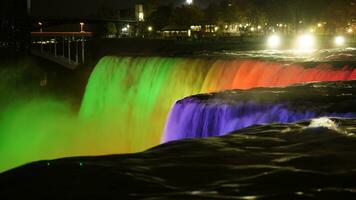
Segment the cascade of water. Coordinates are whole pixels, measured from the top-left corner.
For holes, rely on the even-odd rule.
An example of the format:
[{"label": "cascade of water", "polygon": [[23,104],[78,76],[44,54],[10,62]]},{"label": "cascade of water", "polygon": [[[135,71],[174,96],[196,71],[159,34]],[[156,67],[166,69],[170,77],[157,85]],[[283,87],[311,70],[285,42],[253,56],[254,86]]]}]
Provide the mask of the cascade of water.
[{"label": "cascade of water", "polygon": [[125,57],[121,58],[115,57],[105,57],[99,62],[90,78],[83,101],[80,114],[81,118],[91,120],[96,124],[100,124],[101,135],[106,136],[116,143],[115,152],[133,152],[140,151],[159,144],[162,138],[162,132],[169,110],[176,100],[194,94],[212,92],[231,89],[248,89],[258,87],[287,86],[292,84],[319,81],[351,80],[356,78],[356,70],[346,67],[337,69],[327,64],[323,64],[313,67],[306,68],[301,65],[247,60],[220,60],[152,57],[136,58]]},{"label": "cascade of water", "polygon": [[[282,63],[245,60],[224,60],[202,59],[146,57],[137,58],[124,57],[103,57],[95,68],[91,76],[86,89],[79,116],[71,110],[69,103],[57,99],[41,97],[37,99],[18,98],[4,110],[0,114],[0,171],[8,169],[32,161],[65,157],[88,155],[98,155],[137,152],[160,144],[166,120],[172,105],[179,99],[195,94],[231,89],[246,89],[265,86],[284,86],[296,83],[315,81],[328,81],[356,79],[356,71],[352,68],[335,68],[330,65],[321,65],[309,68],[298,65],[289,65]],[[221,134],[230,130],[221,129]]]}]

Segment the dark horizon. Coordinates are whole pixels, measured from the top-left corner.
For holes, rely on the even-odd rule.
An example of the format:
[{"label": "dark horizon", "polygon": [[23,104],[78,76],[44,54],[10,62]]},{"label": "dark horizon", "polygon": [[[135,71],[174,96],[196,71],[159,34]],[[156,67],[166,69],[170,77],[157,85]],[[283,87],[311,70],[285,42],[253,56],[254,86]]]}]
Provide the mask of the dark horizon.
[{"label": "dark horizon", "polygon": [[[135,4],[141,2],[145,2],[145,0],[129,0],[125,1],[111,0],[74,0],[76,1],[70,0],[53,1],[43,0],[32,0],[32,15],[38,17],[58,17],[62,18],[71,17],[84,17],[89,16],[95,14],[99,10],[104,7],[111,7],[121,9],[133,8]],[[218,2],[222,0],[194,0],[194,3],[199,6],[205,7],[212,2]],[[172,4],[177,5],[185,3],[185,0],[165,0],[163,1],[158,1],[162,4]]]}]

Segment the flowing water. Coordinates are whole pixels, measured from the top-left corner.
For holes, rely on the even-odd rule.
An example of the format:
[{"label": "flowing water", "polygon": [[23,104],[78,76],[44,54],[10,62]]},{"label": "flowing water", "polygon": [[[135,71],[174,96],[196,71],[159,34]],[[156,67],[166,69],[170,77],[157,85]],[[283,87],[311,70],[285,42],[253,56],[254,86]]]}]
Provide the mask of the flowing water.
[{"label": "flowing water", "polygon": [[265,88],[253,89],[246,91],[236,90],[217,93],[198,95],[186,98],[177,102],[171,112],[165,129],[164,142],[189,138],[199,138],[225,135],[231,132],[251,126],[260,124],[279,123],[291,123],[303,120],[324,117],[356,118],[356,109],[354,105],[356,104],[356,81],[342,82],[316,83],[285,88]]},{"label": "flowing water", "polygon": [[87,87],[80,114],[83,119],[94,120],[93,124],[100,122],[102,134],[108,134],[116,143],[116,148],[123,152],[133,152],[140,151],[159,144],[161,140],[165,122],[167,118],[169,110],[176,100],[194,94],[233,89],[248,89],[258,87],[287,86],[292,84],[319,81],[327,81],[350,80],[356,79],[356,70],[350,66],[334,67],[330,64],[321,64],[311,67],[306,67],[296,64],[247,60],[226,60],[204,59],[174,58],[155,58],[105,57],[98,64],[92,74]]},{"label": "flowing water", "polygon": [[104,57],[98,63],[91,76],[86,89],[79,114],[73,111],[69,102],[51,97],[44,97],[16,99],[0,112],[0,172],[32,161],[84,155],[100,155],[138,152],[160,144],[163,137],[165,123],[172,105],[178,100],[194,94],[213,92],[230,89],[248,89],[258,87],[287,86],[292,84],[319,81],[335,81],[356,79],[356,71],[352,63],[340,64],[315,63],[306,65],[292,62],[264,61],[236,58],[210,58],[204,57],[196,58],[142,57]]},{"label": "flowing water", "polygon": [[356,119],[321,118],[290,124],[272,124],[261,126],[255,126],[235,132],[223,137],[214,137],[203,139],[193,139],[178,141],[160,146],[143,153],[100,157],[83,157],[39,162],[16,169],[0,175],[0,199],[23,199],[27,198],[48,199],[55,197],[59,199],[77,199],[94,198],[115,199],[119,197],[123,199],[135,200],[142,199],[174,200],[189,199],[197,200],[216,199],[321,199],[356,199],[356,175],[356,152]]}]

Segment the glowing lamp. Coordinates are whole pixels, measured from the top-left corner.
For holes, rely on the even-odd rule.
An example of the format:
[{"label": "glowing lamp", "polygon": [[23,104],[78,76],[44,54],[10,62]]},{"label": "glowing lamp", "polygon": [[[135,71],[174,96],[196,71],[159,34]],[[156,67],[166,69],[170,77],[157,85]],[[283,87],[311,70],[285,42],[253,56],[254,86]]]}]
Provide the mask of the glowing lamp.
[{"label": "glowing lamp", "polygon": [[336,38],[335,36],[334,42],[336,46],[343,46],[345,43],[345,38],[342,36],[337,36]]},{"label": "glowing lamp", "polygon": [[281,40],[280,36],[276,35],[274,35],[270,36],[267,40],[267,44],[269,48],[276,48],[280,46],[281,44]]},{"label": "glowing lamp", "polygon": [[138,15],[139,21],[144,21],[144,13],[143,12],[139,12],[139,17]]},{"label": "glowing lamp", "polygon": [[81,32],[84,32],[84,24],[85,26],[84,22],[80,22],[80,26]]},{"label": "glowing lamp", "polygon": [[193,4],[193,0],[186,0],[186,4],[191,5]]},{"label": "glowing lamp", "polygon": [[314,48],[315,44],[315,37],[313,35],[309,34],[304,34],[306,35],[302,35],[297,38],[297,46],[299,50],[310,50]]}]

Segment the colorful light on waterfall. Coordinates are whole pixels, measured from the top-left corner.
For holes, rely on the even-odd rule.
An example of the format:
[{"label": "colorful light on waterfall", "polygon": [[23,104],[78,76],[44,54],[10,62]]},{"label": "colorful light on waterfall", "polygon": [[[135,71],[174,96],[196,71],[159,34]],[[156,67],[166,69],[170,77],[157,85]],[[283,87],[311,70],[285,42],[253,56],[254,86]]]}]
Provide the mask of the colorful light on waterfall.
[{"label": "colorful light on waterfall", "polygon": [[232,89],[248,89],[256,87],[285,86],[297,83],[319,81],[356,80],[356,70],[348,67],[334,69],[331,65],[325,64],[307,68],[297,64],[243,60],[224,60],[202,59],[147,57],[136,58],[128,57],[104,57],[99,62],[92,73],[85,92],[79,116],[72,112],[69,105],[63,105],[62,101],[47,99],[19,104],[15,103],[12,107],[2,113],[0,124],[1,135],[0,146],[0,171],[36,160],[85,155],[98,155],[137,152],[160,144],[164,130],[165,123],[172,105],[178,100],[190,95]]},{"label": "colorful light on waterfall", "polygon": [[244,101],[237,102],[234,104],[207,104],[196,101],[196,102],[185,99],[175,105],[172,110],[166,126],[163,142],[167,142],[189,138],[202,138],[225,135],[231,132],[255,125],[260,125],[270,123],[289,123],[320,117],[345,117],[347,118],[356,117],[356,113],[336,113],[318,112],[306,110],[296,111],[289,109],[287,104],[278,103],[274,104],[270,103],[259,103],[251,101],[246,102]]},{"label": "colorful light on waterfall", "polygon": [[144,150],[160,143],[165,123],[170,109],[174,102],[189,95],[233,89],[247,89],[259,87],[287,86],[292,84],[319,81],[351,80],[356,78],[356,70],[347,67],[337,69],[327,64],[307,68],[300,65],[247,60],[220,60],[173,58],[126,58],[106,57],[101,60],[94,71],[88,84],[81,111],[81,117],[85,119],[94,118],[96,123],[100,120],[104,127],[103,130],[116,141],[116,150],[123,152],[134,152]]}]

